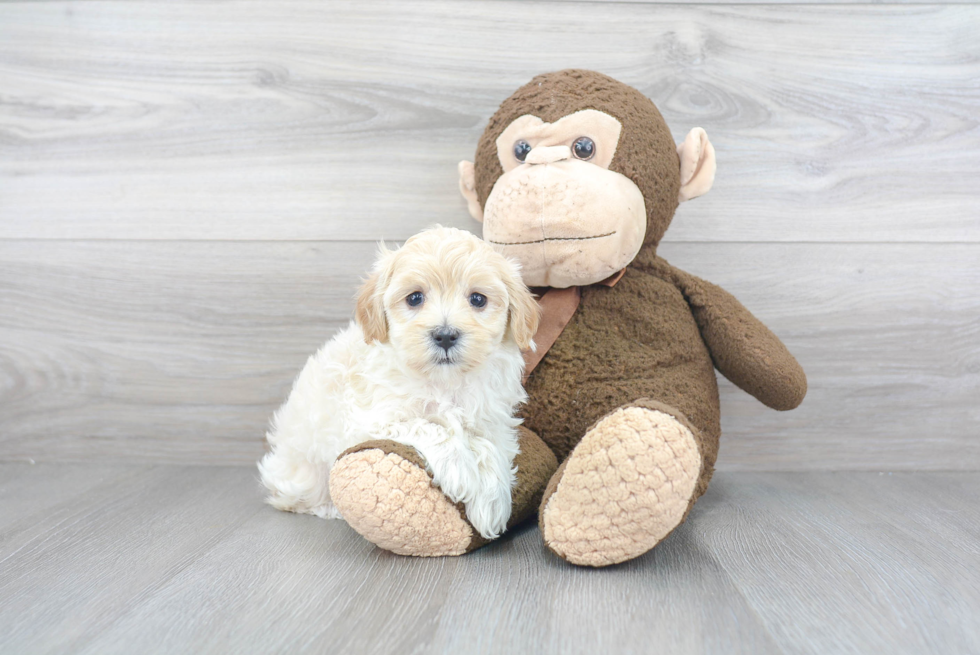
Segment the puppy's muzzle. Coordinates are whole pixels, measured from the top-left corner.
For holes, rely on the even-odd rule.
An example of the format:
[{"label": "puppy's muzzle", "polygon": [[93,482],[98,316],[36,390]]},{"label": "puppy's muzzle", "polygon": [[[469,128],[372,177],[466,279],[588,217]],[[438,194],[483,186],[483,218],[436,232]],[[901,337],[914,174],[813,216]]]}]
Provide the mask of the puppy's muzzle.
[{"label": "puppy's muzzle", "polygon": [[431,336],[434,343],[448,354],[451,349],[455,347],[460,336],[460,331],[456,329],[447,327],[440,327],[432,331]]}]

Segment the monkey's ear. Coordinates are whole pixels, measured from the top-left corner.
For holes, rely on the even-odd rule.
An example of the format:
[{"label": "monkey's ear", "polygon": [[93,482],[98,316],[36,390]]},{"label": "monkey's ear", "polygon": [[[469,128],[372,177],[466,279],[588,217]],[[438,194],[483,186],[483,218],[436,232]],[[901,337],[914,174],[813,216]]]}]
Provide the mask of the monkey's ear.
[{"label": "monkey's ear", "polygon": [[677,149],[680,160],[680,167],[681,185],[679,193],[679,201],[683,202],[701,196],[709,191],[713,183],[716,170],[715,152],[704,129],[698,127],[692,129]]},{"label": "monkey's ear", "polygon": [[459,185],[460,191],[467,203],[469,212],[473,219],[479,222],[483,223],[483,210],[479,202],[475,188],[475,167],[473,162],[463,160],[458,164],[459,180]]},{"label": "monkey's ear", "polygon": [[381,244],[379,258],[372,273],[359,289],[356,300],[355,317],[356,322],[362,330],[365,342],[369,344],[376,340],[384,344],[388,339],[388,329],[383,302],[384,292],[390,278],[390,269],[394,254]]}]

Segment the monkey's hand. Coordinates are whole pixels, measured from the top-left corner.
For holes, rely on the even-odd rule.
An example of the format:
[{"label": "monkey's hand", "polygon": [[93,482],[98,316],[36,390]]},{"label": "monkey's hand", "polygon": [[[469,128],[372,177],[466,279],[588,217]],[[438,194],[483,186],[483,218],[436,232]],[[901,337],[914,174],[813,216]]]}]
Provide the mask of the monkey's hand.
[{"label": "monkey's hand", "polygon": [[678,288],[687,300],[716,368],[729,380],[767,406],[782,411],[793,409],[801,403],[807,391],[807,381],[803,369],[777,336],[755,317],[731,294],[719,287],[671,266],[658,257],[658,266]]}]

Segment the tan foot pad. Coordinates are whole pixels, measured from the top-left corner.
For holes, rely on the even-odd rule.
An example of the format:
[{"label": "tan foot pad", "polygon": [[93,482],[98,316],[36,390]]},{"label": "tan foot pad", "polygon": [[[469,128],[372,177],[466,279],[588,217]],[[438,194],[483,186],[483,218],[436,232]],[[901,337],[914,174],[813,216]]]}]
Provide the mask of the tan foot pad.
[{"label": "tan foot pad", "polygon": [[641,407],[632,406],[617,410],[597,423],[583,438],[564,465],[564,472],[553,494],[547,499],[541,519],[545,543],[557,554],[576,565],[604,566],[629,560],[651,549],[681,523],[689,509],[701,468],[702,461],[694,436],[688,428],[668,413]]},{"label": "tan foot pad", "polygon": [[435,485],[426,471],[398,454],[375,448],[343,455],[332,468],[330,475],[330,492],[332,501],[354,530],[379,547],[401,555],[422,556],[464,555],[473,540],[473,530],[461,515],[460,511]]}]

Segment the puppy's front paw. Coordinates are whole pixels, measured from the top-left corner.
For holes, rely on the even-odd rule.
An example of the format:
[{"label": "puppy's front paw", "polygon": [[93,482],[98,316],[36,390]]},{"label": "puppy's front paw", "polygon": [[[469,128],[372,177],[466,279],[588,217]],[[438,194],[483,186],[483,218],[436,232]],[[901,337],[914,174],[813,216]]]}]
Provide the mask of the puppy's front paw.
[{"label": "puppy's front paw", "polygon": [[475,474],[465,475],[462,471],[460,466],[438,466],[439,461],[433,467],[433,460],[428,460],[429,468],[435,485],[453,502],[466,504],[473,496],[473,484],[472,479],[476,477]]},{"label": "puppy's front paw", "polygon": [[429,463],[433,470],[433,481],[450,500],[464,505],[467,518],[483,538],[490,540],[495,539],[504,532],[512,510],[512,500],[511,489],[514,479],[513,474],[507,475],[503,471],[489,470],[476,466],[467,469],[461,459],[447,466],[444,461],[429,459]]},{"label": "puppy's front paw", "polygon": [[505,530],[512,511],[512,498],[510,485],[506,483],[496,484],[491,488],[479,494],[472,500],[464,504],[466,511],[467,518],[473,526],[485,539],[492,540],[500,536]]}]

